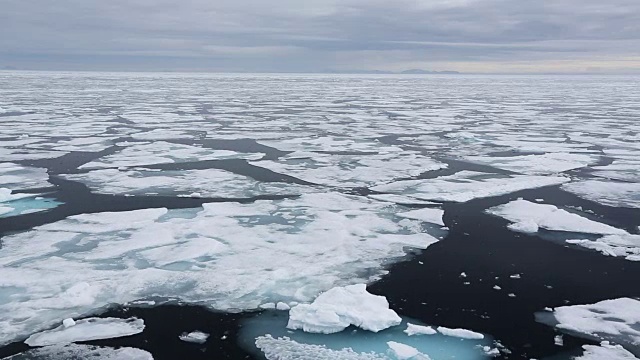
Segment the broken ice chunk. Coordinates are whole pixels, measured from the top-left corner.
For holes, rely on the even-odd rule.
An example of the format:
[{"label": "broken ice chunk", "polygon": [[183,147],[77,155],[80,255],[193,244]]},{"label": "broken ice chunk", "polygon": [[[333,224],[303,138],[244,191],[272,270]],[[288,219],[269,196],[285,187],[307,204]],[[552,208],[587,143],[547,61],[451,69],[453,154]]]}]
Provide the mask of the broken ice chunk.
[{"label": "broken ice chunk", "polygon": [[436,330],[443,335],[455,337],[466,339],[484,339],[484,335],[470,330],[458,328],[453,329],[440,326]]},{"label": "broken ice chunk", "polygon": [[427,326],[417,325],[409,323],[407,323],[407,327],[404,331],[408,336],[419,335],[432,335],[437,333],[437,331],[432,328],[433,327]]},{"label": "broken ice chunk", "polygon": [[327,291],[316,298],[312,304],[300,304],[290,309],[288,329],[301,329],[308,332],[329,334],[342,331],[350,325],[354,325],[366,330],[377,332],[401,323],[401,318],[390,308],[386,298],[368,293],[364,284],[357,284],[344,287],[337,287]]},{"label": "broken ice chunk", "polygon": [[88,360],[86,359],[97,360],[153,360],[152,355],[144,350],[127,347],[122,347],[117,349],[106,347],[100,347],[87,345],[70,344],[62,346],[58,345],[48,346],[34,349],[8,357],[1,360],[28,360],[32,359],[45,360]]},{"label": "broken ice chunk", "polygon": [[180,335],[179,338],[180,340],[193,343],[202,344],[206,342],[210,335],[201,331],[194,331],[192,332],[186,333],[186,332]]}]

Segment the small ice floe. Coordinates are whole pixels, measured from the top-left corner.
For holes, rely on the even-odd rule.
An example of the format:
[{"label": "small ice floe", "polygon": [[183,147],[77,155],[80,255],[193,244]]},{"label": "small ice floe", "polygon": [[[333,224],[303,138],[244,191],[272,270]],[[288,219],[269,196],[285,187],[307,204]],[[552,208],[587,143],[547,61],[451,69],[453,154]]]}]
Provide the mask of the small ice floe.
[{"label": "small ice floe", "polygon": [[393,183],[371,187],[373,191],[396,193],[424,200],[459,202],[466,202],[473,199],[497,196],[523,190],[561,184],[571,180],[567,178],[556,176],[539,176],[517,175],[510,176],[498,175],[469,171],[462,171],[455,174],[429,179],[397,181]]},{"label": "small ice floe", "polygon": [[640,300],[628,298],[620,298],[616,299],[606,300],[594,304],[586,305],[576,305],[557,307],[551,312],[542,312],[536,313],[536,320],[554,327],[559,330],[573,335],[601,341],[610,341],[621,345],[630,351],[640,352]]},{"label": "small ice floe", "polygon": [[194,331],[192,332],[186,333],[186,332],[180,335],[179,338],[180,340],[193,343],[202,344],[206,342],[210,335],[201,331]]},{"label": "small ice floe", "polygon": [[109,360],[153,360],[152,355],[144,350],[127,347],[114,348],[93,346],[89,345],[69,344],[67,345],[59,345],[47,346],[29,350],[25,352],[4,358],[1,360],[20,360],[31,359],[48,360],[74,359]]},{"label": "small ice floe", "polygon": [[441,209],[427,208],[422,209],[414,210],[406,212],[400,213],[399,212],[398,216],[411,219],[432,223],[437,225],[444,226],[443,217],[445,211]]},{"label": "small ice floe", "polygon": [[417,349],[411,346],[401,343],[393,341],[388,341],[387,344],[389,348],[391,353],[396,359],[401,360],[431,360],[428,356],[420,353]]},{"label": "small ice floe", "polygon": [[509,293],[508,296],[513,298],[517,296],[516,295],[515,293]]},{"label": "small ice floe", "polygon": [[633,354],[625,349],[619,345],[613,345],[606,341],[600,342],[600,346],[592,345],[583,345],[584,352],[583,355],[574,358],[574,360],[639,360]]},{"label": "small ice floe", "polygon": [[407,322],[407,327],[404,331],[408,336],[421,335],[432,335],[437,333],[436,329],[435,331],[431,326],[425,326],[408,323]]},{"label": "small ice floe", "polygon": [[601,223],[597,222],[573,213],[560,209],[553,205],[533,203],[523,199],[519,199],[511,202],[488,209],[487,213],[504,218],[514,223],[510,227],[511,230],[529,233],[536,233],[539,227],[548,230],[581,233],[605,235],[612,234],[627,234],[626,231]]},{"label": "small ice floe", "polygon": [[25,340],[25,343],[30,346],[43,346],[74,343],[74,342],[116,338],[134,335],[142,332],[145,329],[144,320],[135,318],[124,319],[116,318],[89,318],[76,321],[72,319],[65,319],[62,325],[54,329],[34,334]]},{"label": "small ice floe", "polygon": [[278,310],[287,311],[285,310],[290,310],[291,307],[287,304],[283,302],[278,302],[275,307]]},{"label": "small ice floe", "polygon": [[521,274],[513,274],[509,276],[511,277],[509,278],[514,279],[519,279],[521,278]]},{"label": "small ice floe", "polygon": [[440,333],[447,336],[456,337],[466,339],[484,339],[484,335],[470,330],[458,328],[449,328],[440,326],[436,330]]},{"label": "small ice floe", "polygon": [[564,344],[563,336],[561,335],[556,335],[554,338],[554,344],[557,346],[563,346]]},{"label": "small ice floe", "polygon": [[376,332],[401,324],[401,319],[394,311],[389,308],[389,304],[385,297],[368,293],[364,284],[357,284],[344,287],[333,288],[321,294],[310,304],[299,304],[290,309],[287,329],[301,329],[306,332],[330,334],[342,331],[350,325],[354,325],[366,330]]},{"label": "small ice floe", "polygon": [[498,285],[494,285],[493,288],[495,290],[501,290],[502,288]]}]

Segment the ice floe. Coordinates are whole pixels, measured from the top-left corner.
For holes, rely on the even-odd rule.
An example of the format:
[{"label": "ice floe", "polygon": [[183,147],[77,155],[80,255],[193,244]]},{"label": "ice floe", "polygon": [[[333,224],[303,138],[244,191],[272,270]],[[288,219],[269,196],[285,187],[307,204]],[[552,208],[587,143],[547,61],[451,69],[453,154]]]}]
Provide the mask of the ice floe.
[{"label": "ice floe", "polygon": [[178,144],[161,141],[132,145],[125,148],[114,154],[103,157],[80,166],[80,169],[88,169],[113,168],[172,163],[209,160],[238,159],[260,159],[264,154],[248,153],[243,153],[227,150],[217,150],[188,145]]},{"label": "ice floe", "polygon": [[62,346],[61,345],[49,346],[28,350],[28,351],[4,358],[1,360],[28,360],[32,359],[45,360],[58,360],[62,359],[69,360],[84,360],[88,359],[97,360],[153,360],[152,355],[144,350],[127,347],[122,347],[117,349],[105,347],[101,347],[86,345],[70,344]]},{"label": "ice floe", "polygon": [[553,176],[531,176],[523,175],[505,176],[469,171],[462,171],[452,175],[439,177],[431,179],[399,181],[384,185],[372,187],[373,191],[397,193],[419,199],[426,200],[457,202],[464,202],[478,198],[498,196],[522,190],[562,184],[569,181],[569,178]]},{"label": "ice floe", "polygon": [[480,156],[468,157],[465,159],[475,162],[486,164],[501,169],[524,174],[551,174],[558,173],[587,166],[597,161],[596,157],[585,154],[557,153],[548,153],[540,155],[538,154],[507,157],[498,157]]},{"label": "ice floe", "polygon": [[597,251],[607,256],[622,257],[631,261],[640,261],[640,235],[628,234],[624,234],[622,235],[608,235],[595,240],[585,239],[573,239],[565,240],[569,243],[593,250]]},{"label": "ice floe", "polygon": [[350,325],[354,325],[368,331],[376,332],[401,324],[401,319],[393,310],[389,309],[389,305],[385,297],[368,293],[364,284],[355,284],[350,286],[333,288],[321,294],[310,304],[300,304],[295,306],[290,310],[287,328],[292,329],[301,329],[307,332],[331,334],[342,331]]},{"label": "ice floe", "polygon": [[599,180],[585,180],[563,184],[562,189],[575,194],[583,198],[609,206],[618,207],[640,208],[640,183],[619,182]]},{"label": "ice floe", "polygon": [[467,339],[483,339],[485,335],[470,330],[458,328],[453,329],[440,326],[436,330],[440,333],[447,336],[462,338]]},{"label": "ice floe", "polygon": [[193,343],[202,344],[206,342],[210,335],[201,331],[192,331],[194,332],[184,333],[179,336],[180,340]]},{"label": "ice floe", "polygon": [[44,188],[52,186],[48,181],[48,177],[47,170],[43,168],[27,167],[18,164],[10,163],[0,163],[0,188],[8,188],[14,190],[21,190],[37,188]]},{"label": "ice floe", "polygon": [[405,344],[399,343],[394,341],[390,341],[386,343],[389,347],[391,352],[396,359],[401,360],[418,359],[431,360],[427,355],[422,354],[415,348]]},{"label": "ice floe", "polygon": [[424,172],[446,168],[446,164],[438,162],[428,157],[409,152],[396,151],[387,153],[377,154],[341,155],[318,153],[292,153],[275,160],[252,161],[253,165],[263,167],[275,172],[289,175],[311,183],[325,185],[341,187],[367,187],[390,182],[396,179],[416,176]]},{"label": "ice floe", "polygon": [[584,353],[580,356],[574,357],[574,360],[639,360],[632,353],[626,350],[620,345],[613,345],[606,341],[602,341],[600,346],[592,345],[583,345]]},{"label": "ice floe", "polygon": [[92,191],[97,193],[112,194],[183,196],[235,198],[253,197],[260,195],[293,195],[318,191],[314,187],[288,183],[266,182],[259,182],[248,177],[235,174],[226,170],[212,169],[177,171],[155,171],[147,169],[120,170],[116,169],[103,169],[77,174],[62,175],[67,179],[81,182],[88,185]]},{"label": "ice floe", "polygon": [[205,203],[202,208],[177,210],[155,209],[77,215],[21,233],[5,236],[0,251],[0,286],[4,289],[0,307],[0,344],[51,326],[60,319],[79,316],[111,303],[124,303],[149,297],[179,298],[187,302],[198,302],[215,309],[226,310],[254,309],[267,302],[309,302],[322,292],[335,287],[375,280],[385,273],[381,266],[405,255],[405,247],[424,249],[439,240],[421,230],[419,221],[395,217],[398,206],[361,197],[331,193],[303,195],[296,199],[257,201],[251,204],[225,203]]},{"label": "ice floe", "polygon": [[437,333],[437,331],[433,329],[433,328],[429,326],[425,326],[408,323],[407,322],[407,327],[404,331],[408,336],[419,335],[432,335]]},{"label": "ice floe", "polygon": [[623,235],[628,233],[626,231],[601,223],[586,218],[559,208],[553,205],[536,203],[521,199],[518,199],[505,204],[488,209],[487,212],[493,215],[501,217],[514,223],[508,227],[512,230],[529,233],[535,233],[541,228],[548,230],[591,234],[608,235],[610,234]]},{"label": "ice floe", "polygon": [[609,341],[621,345],[636,354],[640,353],[640,300],[629,298],[618,298],[587,305],[572,305],[553,308],[553,312],[542,312],[536,314],[536,319],[548,325],[555,326],[558,330],[579,336],[602,341]]},{"label": "ice floe", "polygon": [[145,327],[143,320],[135,318],[124,319],[116,318],[88,318],[75,321],[72,326],[70,321],[56,328],[34,334],[25,340],[26,344],[33,347],[38,346],[43,346],[65,344],[76,342],[114,338],[134,335],[142,332]]},{"label": "ice floe", "polygon": [[296,360],[303,359],[326,360],[389,360],[386,356],[372,353],[358,353],[348,348],[337,350],[329,349],[325,346],[321,345],[299,343],[287,337],[273,338],[270,334],[256,338],[255,345],[263,352],[267,360]]}]

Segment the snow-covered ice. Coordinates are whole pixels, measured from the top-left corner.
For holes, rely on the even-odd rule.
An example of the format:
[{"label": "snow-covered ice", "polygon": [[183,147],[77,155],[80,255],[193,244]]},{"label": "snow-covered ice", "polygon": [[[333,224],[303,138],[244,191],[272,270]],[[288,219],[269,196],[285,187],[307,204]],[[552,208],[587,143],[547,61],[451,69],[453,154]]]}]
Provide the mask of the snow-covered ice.
[{"label": "snow-covered ice", "polygon": [[619,182],[599,180],[585,180],[563,184],[562,189],[575,194],[586,199],[603,204],[608,206],[619,207],[640,208],[640,183],[636,182]]},{"label": "snow-covered ice", "polygon": [[436,330],[440,333],[447,336],[456,337],[466,339],[483,339],[484,335],[480,333],[465,329],[457,328],[450,328],[439,326]]},{"label": "snow-covered ice", "polygon": [[623,235],[628,233],[624,230],[613,227],[609,225],[597,222],[559,208],[553,205],[536,203],[521,199],[518,199],[505,204],[488,209],[487,212],[496,216],[502,217],[514,223],[510,228],[515,231],[531,233],[537,232],[539,227],[548,230],[591,234],[608,235],[610,234]]},{"label": "snow-covered ice", "polygon": [[153,360],[152,356],[149,352],[139,349],[127,347],[122,347],[117,349],[105,347],[101,347],[86,345],[70,344],[62,346],[60,345],[49,346],[28,350],[28,351],[4,358],[1,360],[28,360],[32,359],[45,360],[85,360],[89,359],[94,360]]},{"label": "snow-covered ice", "polygon": [[192,331],[194,332],[184,333],[179,336],[180,340],[193,343],[202,344],[206,342],[210,335],[201,331]]},{"label": "snow-covered ice", "polygon": [[433,328],[429,326],[425,326],[408,323],[407,322],[407,327],[404,331],[408,336],[419,335],[432,335],[437,333],[437,331],[433,329]]},{"label": "snow-covered ice", "polygon": [[390,351],[396,359],[401,360],[418,359],[431,360],[427,355],[422,354],[415,348],[411,346],[393,341],[386,342],[389,347]]},{"label": "snow-covered ice", "polygon": [[597,158],[593,156],[585,154],[557,153],[547,153],[545,154],[538,154],[507,157],[499,157],[479,156],[467,157],[466,159],[470,161],[486,164],[501,169],[507,170],[518,173],[535,175],[560,173],[566,171],[583,167],[596,162]]},{"label": "snow-covered ice", "polygon": [[562,184],[569,181],[569,178],[554,176],[536,176],[520,175],[506,176],[468,171],[462,171],[455,174],[431,179],[398,181],[389,184],[372,187],[373,191],[397,193],[423,200],[448,201],[453,202],[464,202],[479,198],[498,196],[522,190]]},{"label": "snow-covered ice", "polygon": [[608,235],[594,240],[586,239],[573,239],[565,240],[569,243],[600,252],[601,253],[608,256],[621,257],[631,261],[640,261],[640,235],[630,234],[624,234],[622,235]]},{"label": "snow-covered ice", "polygon": [[445,225],[443,221],[444,210],[431,208],[422,208],[424,209],[413,210],[406,212],[399,213],[398,216],[410,219],[420,220],[438,225],[443,226]]},{"label": "snow-covered ice", "polygon": [[583,345],[584,353],[580,356],[574,358],[574,360],[639,360],[634,355],[619,345],[613,345],[606,341],[602,341],[600,346],[592,345]]},{"label": "snow-covered ice", "polygon": [[297,360],[306,358],[318,360],[390,360],[387,356],[371,353],[358,353],[348,348],[337,350],[329,349],[325,346],[321,345],[307,344],[299,343],[286,337],[274,338],[269,335],[256,338],[255,344],[264,354],[267,360]]},{"label": "snow-covered ice", "polygon": [[145,327],[143,320],[135,318],[124,319],[116,318],[86,318],[88,319],[77,320],[74,325],[68,326],[69,322],[51,330],[43,331],[32,335],[24,341],[26,344],[33,347],[38,346],[43,346],[65,344],[76,342],[115,338],[129,336],[141,333]]},{"label": "snow-covered ice", "polygon": [[562,331],[575,335],[603,341],[610,341],[621,345],[631,352],[640,353],[640,300],[629,298],[618,298],[587,305],[573,305],[554,308],[552,313],[543,312],[536,314],[536,318],[543,323],[553,326]]},{"label": "snow-covered ice", "polygon": [[3,246],[0,250],[0,286],[6,289],[0,302],[0,342],[4,343],[51,326],[60,319],[79,316],[111,303],[124,303],[153,296],[172,298],[178,297],[185,302],[197,302],[219,310],[254,309],[267,302],[310,302],[321,292],[339,286],[368,282],[379,278],[384,272],[382,265],[405,256],[405,247],[424,249],[439,240],[421,230],[419,221],[398,218],[396,205],[360,197],[333,193],[303,195],[295,199],[257,201],[249,204],[229,203],[208,203],[201,208],[176,210],[155,209],[75,215],[60,221],[37,227],[30,231],[3,237]]},{"label": "snow-covered ice", "polygon": [[300,304],[293,307],[289,313],[289,322],[287,326],[290,330],[301,329],[306,332],[323,333],[328,334],[342,331],[349,326],[353,325],[372,332],[376,332],[401,324],[401,318],[391,309],[385,297],[368,293],[364,284],[355,284],[350,286],[333,288],[321,294],[310,304]]}]

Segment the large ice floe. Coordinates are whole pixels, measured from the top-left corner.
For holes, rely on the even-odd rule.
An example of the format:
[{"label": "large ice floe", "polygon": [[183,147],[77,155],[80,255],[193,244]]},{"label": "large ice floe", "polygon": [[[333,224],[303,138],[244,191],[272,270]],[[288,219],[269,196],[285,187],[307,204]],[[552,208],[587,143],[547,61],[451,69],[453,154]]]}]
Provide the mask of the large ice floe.
[{"label": "large ice floe", "polygon": [[4,188],[0,188],[0,218],[27,214],[32,213],[45,211],[59,206],[61,203],[53,199],[41,197],[36,194],[22,193],[13,193],[10,189]]},{"label": "large ice floe", "polygon": [[12,163],[0,163],[0,188],[4,187],[14,190],[20,190],[51,187],[51,184],[47,182],[49,177],[46,169],[42,168],[28,167]]},{"label": "large ice floe", "polygon": [[135,318],[126,319],[114,318],[89,318],[76,321],[72,319],[66,319],[61,325],[56,328],[34,334],[25,340],[25,343],[30,346],[42,346],[66,344],[83,341],[106,339],[129,336],[141,333],[145,327],[143,320]]},{"label": "large ice floe", "polygon": [[462,171],[455,174],[431,179],[398,181],[389,184],[372,187],[373,190],[381,192],[397,193],[419,199],[452,202],[465,202],[477,198],[498,196],[522,190],[561,184],[569,181],[569,178],[554,176],[538,176],[518,175],[508,176],[468,171]]},{"label": "large ice floe", "polygon": [[129,170],[109,169],[101,169],[86,173],[62,175],[67,179],[81,182],[88,185],[93,192],[109,194],[152,195],[169,195],[207,197],[236,198],[243,198],[261,195],[285,195],[306,193],[319,191],[313,187],[288,183],[268,182],[259,182],[248,177],[236,174],[225,170],[215,169],[190,170],[182,171],[156,171],[148,169],[133,169]]},{"label": "large ice floe", "polygon": [[556,153],[548,153],[544,154],[536,154],[507,157],[474,156],[465,158],[470,161],[486,164],[501,169],[524,174],[549,174],[558,173],[587,166],[597,161],[597,158],[586,154]]},{"label": "large ice floe", "polygon": [[188,145],[178,144],[162,141],[156,141],[158,142],[137,144],[126,147],[115,154],[109,155],[80,166],[81,169],[89,169],[121,167],[128,167],[142,165],[147,165],[209,160],[240,159],[260,159],[264,154],[248,153],[243,153],[227,150],[216,150]]},{"label": "large ice floe", "polygon": [[225,203],[204,204],[202,208],[177,210],[155,209],[78,215],[3,238],[0,261],[0,344],[51,326],[62,319],[81,316],[111,303],[123,303],[147,297],[179,298],[183,301],[200,303],[214,309],[227,310],[254,309],[267,302],[310,302],[320,293],[333,287],[372,281],[384,274],[383,265],[396,258],[404,256],[406,247],[423,249],[439,240],[423,231],[420,221],[398,218],[396,205],[360,197],[333,193],[303,195],[296,199],[257,201],[251,204]]},{"label": "large ice floe", "polygon": [[94,360],[153,360],[152,355],[146,351],[139,349],[127,347],[118,348],[118,349],[85,345],[73,344],[63,345],[48,346],[34,349],[15,355],[4,358],[1,360],[31,360],[35,359],[42,360],[85,360],[89,359]]},{"label": "large ice floe", "polygon": [[290,175],[311,183],[325,185],[343,187],[367,187],[390,182],[396,179],[405,178],[419,175],[424,172],[447,168],[446,164],[438,162],[428,157],[411,152],[406,152],[396,148],[391,151],[385,152],[385,147],[377,149],[375,154],[344,155],[302,152],[295,152],[275,160],[264,160],[251,163],[275,172]]},{"label": "large ice floe", "polygon": [[536,314],[536,319],[561,331],[595,340],[606,341],[621,345],[627,350],[632,352],[636,355],[640,355],[640,300],[629,298],[619,298],[617,299],[605,300],[594,304],[565,306],[554,308],[552,312],[541,312]]},{"label": "large ice floe", "polygon": [[573,193],[583,198],[609,206],[616,207],[640,208],[640,183],[619,182],[600,180],[585,180],[583,181],[578,181],[565,184],[562,187],[563,190]]},{"label": "large ice floe", "polygon": [[552,205],[535,203],[523,199],[519,199],[509,203],[488,209],[488,213],[502,217],[512,222],[508,227],[514,231],[525,233],[536,233],[542,229],[567,233],[580,234],[603,235],[594,239],[575,239],[576,235],[570,235],[573,239],[566,239],[566,243],[597,251],[605,255],[624,258],[633,261],[640,261],[640,235],[631,234],[626,231],[587,218]]}]

